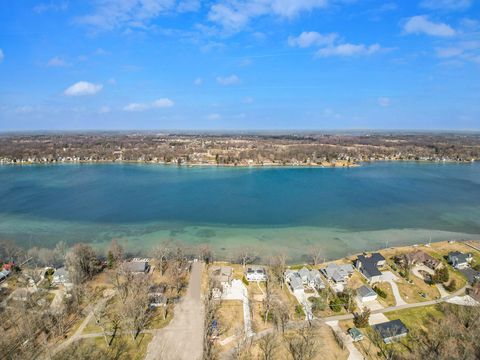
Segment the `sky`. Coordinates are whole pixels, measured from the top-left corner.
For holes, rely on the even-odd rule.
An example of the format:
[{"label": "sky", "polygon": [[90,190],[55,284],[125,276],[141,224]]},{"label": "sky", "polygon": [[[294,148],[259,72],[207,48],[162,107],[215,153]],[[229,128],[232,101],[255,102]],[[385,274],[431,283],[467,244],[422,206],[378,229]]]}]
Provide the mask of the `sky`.
[{"label": "sky", "polygon": [[71,130],[146,130],[150,129],[195,130],[270,130],[379,129],[480,130],[480,0],[417,0],[399,1],[351,0],[53,0],[34,1],[0,0],[0,131]]}]

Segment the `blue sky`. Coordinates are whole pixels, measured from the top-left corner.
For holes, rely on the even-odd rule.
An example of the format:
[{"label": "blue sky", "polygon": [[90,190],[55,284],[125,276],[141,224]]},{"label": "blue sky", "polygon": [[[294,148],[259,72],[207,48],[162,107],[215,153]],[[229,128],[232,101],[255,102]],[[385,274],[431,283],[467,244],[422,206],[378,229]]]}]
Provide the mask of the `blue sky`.
[{"label": "blue sky", "polygon": [[371,0],[155,0],[11,1],[3,0],[0,4],[0,131],[24,130],[125,129],[421,129],[480,129],[480,1],[462,0],[375,1]]}]

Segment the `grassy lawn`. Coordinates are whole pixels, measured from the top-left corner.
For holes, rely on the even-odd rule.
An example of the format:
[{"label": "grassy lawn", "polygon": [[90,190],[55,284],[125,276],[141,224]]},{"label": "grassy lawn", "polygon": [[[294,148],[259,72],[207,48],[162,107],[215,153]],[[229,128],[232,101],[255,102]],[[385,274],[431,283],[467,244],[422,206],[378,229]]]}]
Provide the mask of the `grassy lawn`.
[{"label": "grassy lawn", "polygon": [[[404,280],[400,282],[396,282],[402,297],[407,303],[414,303],[427,301],[432,300],[437,298],[441,295],[438,290],[435,286],[426,284],[424,281],[418,278],[412,274],[410,278],[413,282],[413,284],[408,283]],[[425,298],[420,294],[425,293]]]},{"label": "grassy lawn", "polygon": [[160,308],[155,308],[157,309],[152,310],[153,314],[147,326],[148,329],[160,329],[168,325],[173,318],[174,313],[173,306],[169,305],[167,308],[167,313],[165,318],[164,319],[163,313],[164,309]]},{"label": "grassy lawn", "polygon": [[440,323],[440,321],[444,315],[438,308],[439,307],[435,306],[417,307],[419,308],[401,310],[385,313],[386,316],[391,320],[400,319],[407,327],[410,330],[422,328],[425,329],[424,325],[429,319],[433,318]]},{"label": "grassy lawn", "polygon": [[97,349],[101,351],[109,357],[121,360],[128,360],[132,359],[139,360],[145,357],[148,344],[153,337],[149,334],[140,334],[134,342],[130,336],[123,335],[119,336],[114,339],[110,348],[107,346],[103,337],[99,337],[91,339],[83,339],[79,341],[79,346],[82,348]]},{"label": "grassy lawn", "polygon": [[382,306],[387,307],[395,306],[396,304],[392,289],[390,284],[386,282],[380,282],[382,283],[377,283],[373,286],[377,288],[378,288],[387,294],[387,296],[385,299],[377,295],[377,299]]},{"label": "grassy lawn", "polygon": [[367,282],[365,278],[357,271],[355,271],[350,278],[348,282],[348,287],[351,288],[356,289],[362,286],[363,285],[367,284]]},{"label": "grassy lawn", "polygon": [[243,302],[239,300],[230,300],[228,301],[222,301],[218,314],[218,323],[219,327],[222,331],[220,338],[222,340],[229,337],[233,335],[242,335],[244,332],[243,305]]},{"label": "grassy lawn", "polygon": [[[313,360],[346,360],[348,357],[348,350],[342,350],[334,338],[331,330],[326,324],[319,327],[316,327],[313,335],[318,341],[316,356],[314,356]],[[278,344],[273,355],[273,359],[290,359],[291,357],[288,351],[285,343],[280,334],[278,337]],[[261,353],[259,349],[258,342],[254,342],[250,349],[250,353],[246,354],[248,359],[261,359]],[[286,331],[287,336],[292,333],[292,331]]]}]

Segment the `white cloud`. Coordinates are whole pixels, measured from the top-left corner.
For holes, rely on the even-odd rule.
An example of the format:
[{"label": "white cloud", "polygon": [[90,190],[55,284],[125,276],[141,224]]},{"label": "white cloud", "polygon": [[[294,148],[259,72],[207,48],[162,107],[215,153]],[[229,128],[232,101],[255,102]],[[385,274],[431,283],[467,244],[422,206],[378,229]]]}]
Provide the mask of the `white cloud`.
[{"label": "white cloud", "polygon": [[66,61],[62,58],[57,56],[52,58],[47,62],[47,66],[50,67],[64,67],[68,65]]},{"label": "white cloud", "polygon": [[241,82],[240,78],[236,75],[232,74],[232,75],[225,77],[217,77],[216,79],[219,84],[225,86],[233,85],[238,84]]},{"label": "white cloud", "polygon": [[325,7],[329,4],[327,0],[238,0],[236,1],[219,1],[211,7],[208,16],[209,20],[219,24],[223,27],[230,30],[237,31],[246,25],[252,19],[256,17],[268,15],[274,15],[286,18],[296,17],[299,13]]},{"label": "white cloud", "polygon": [[201,86],[203,83],[203,79],[201,78],[196,78],[193,83],[196,86]]},{"label": "white cloud", "polygon": [[111,85],[116,85],[117,83],[116,79],[114,78],[110,78],[107,82]]},{"label": "white cloud", "polygon": [[374,54],[381,50],[381,46],[378,44],[374,44],[369,46],[362,44],[354,44],[346,43],[344,44],[334,45],[319,49],[316,54],[317,57],[325,57],[338,56],[342,57],[361,56],[365,56]]},{"label": "white cloud", "polygon": [[334,43],[337,38],[338,38],[338,34],[334,33],[330,33],[324,35],[314,31],[308,32],[302,32],[299,36],[295,37],[291,36],[288,39],[288,44],[293,47],[297,47],[304,48],[312,46],[319,46],[328,45]]},{"label": "white cloud", "polygon": [[455,57],[460,55],[463,53],[463,49],[462,49],[458,47],[450,47],[446,48],[437,48],[436,51],[438,57],[442,58],[446,58]]},{"label": "white cloud", "polygon": [[137,111],[143,111],[148,109],[150,107],[146,104],[138,103],[131,103],[129,104],[123,108],[124,111],[128,111],[132,112]]},{"label": "white cloud", "polygon": [[111,108],[108,106],[104,106],[100,107],[100,108],[98,112],[101,114],[111,113],[109,112],[111,112]]},{"label": "white cloud", "polygon": [[209,120],[219,120],[221,119],[221,115],[218,113],[213,113],[208,115],[205,117]]},{"label": "white cloud", "polygon": [[430,21],[427,16],[415,16],[408,19],[404,26],[404,32],[407,34],[424,34],[432,36],[443,37],[451,37],[456,34],[455,30],[447,24],[443,23],[437,23]]},{"label": "white cloud", "polygon": [[243,103],[247,104],[251,104],[254,103],[254,98],[250,97],[247,97],[243,99]]},{"label": "white cloud", "polygon": [[0,64],[2,62],[4,58],[4,54],[2,49],[0,47]]},{"label": "white cloud", "polygon": [[465,10],[471,6],[473,2],[472,0],[423,0],[420,4],[421,7],[429,9],[438,10],[438,9],[443,10]]},{"label": "white cloud", "polygon": [[43,14],[43,13],[51,11],[54,12],[65,11],[68,9],[68,5],[69,5],[68,1],[55,2],[51,1],[50,3],[41,3],[33,7],[33,11],[39,14]]},{"label": "white cloud", "polygon": [[89,82],[83,81],[81,81],[74,84],[65,90],[65,95],[70,96],[78,96],[93,95],[97,93],[102,90],[103,86],[102,84],[94,84]]},{"label": "white cloud", "polygon": [[172,107],[174,106],[174,102],[171,100],[167,98],[161,98],[157,100],[156,100],[152,103],[152,107],[155,108],[167,108]]},{"label": "white cloud", "polygon": [[200,1],[196,0],[98,0],[94,0],[95,6],[92,13],[76,18],[75,22],[79,24],[89,26],[103,30],[112,30],[118,28],[144,28],[148,26],[152,20],[162,15],[174,12],[179,12],[196,11],[200,9]]},{"label": "white cloud", "polygon": [[174,103],[171,99],[167,98],[161,98],[156,100],[151,103],[131,103],[124,107],[123,110],[125,111],[129,111],[133,112],[138,111],[143,111],[151,109],[160,108],[166,108],[173,107]]},{"label": "white cloud", "polygon": [[389,107],[391,103],[391,102],[390,98],[386,97],[379,97],[377,100],[379,105],[382,107]]}]

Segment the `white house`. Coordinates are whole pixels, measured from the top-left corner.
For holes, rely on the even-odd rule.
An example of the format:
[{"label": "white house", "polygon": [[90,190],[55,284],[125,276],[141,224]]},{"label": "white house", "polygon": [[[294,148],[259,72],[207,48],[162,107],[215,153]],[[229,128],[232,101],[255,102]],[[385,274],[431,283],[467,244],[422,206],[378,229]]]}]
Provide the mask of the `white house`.
[{"label": "white house", "polygon": [[63,267],[60,268],[55,270],[54,274],[53,275],[53,281],[52,279],[53,284],[58,285],[62,284],[63,285],[70,285],[71,283],[68,271]]},{"label": "white house", "polygon": [[266,281],[267,279],[267,274],[266,269],[262,266],[256,266],[252,265],[248,267],[247,268],[245,272],[245,277],[249,282],[252,281]]}]

